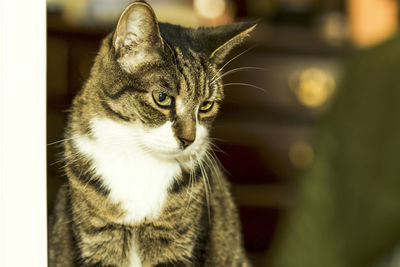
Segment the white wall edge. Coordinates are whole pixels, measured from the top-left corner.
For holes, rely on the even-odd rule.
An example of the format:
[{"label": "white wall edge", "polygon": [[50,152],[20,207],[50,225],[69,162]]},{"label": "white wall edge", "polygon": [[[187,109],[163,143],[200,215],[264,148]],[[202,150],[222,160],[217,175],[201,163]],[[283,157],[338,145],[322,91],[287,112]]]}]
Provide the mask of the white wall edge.
[{"label": "white wall edge", "polygon": [[46,191],[46,79],[46,2],[42,0],[0,0],[0,103],[0,229],[0,264],[5,267],[36,266],[42,267],[47,266],[47,234]]}]

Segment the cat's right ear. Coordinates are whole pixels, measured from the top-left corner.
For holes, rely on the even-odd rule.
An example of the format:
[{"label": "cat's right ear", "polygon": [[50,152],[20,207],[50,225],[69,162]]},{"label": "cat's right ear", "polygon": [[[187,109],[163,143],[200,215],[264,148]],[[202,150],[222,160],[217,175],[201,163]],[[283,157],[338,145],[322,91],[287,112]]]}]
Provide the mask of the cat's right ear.
[{"label": "cat's right ear", "polygon": [[146,2],[132,2],[124,11],[120,17],[115,31],[113,37],[113,45],[117,56],[117,60],[126,71],[133,72],[142,65],[148,64],[160,58],[160,52],[163,48],[163,43],[154,11]]},{"label": "cat's right ear", "polygon": [[225,25],[218,26],[207,30],[208,38],[211,41],[208,47],[209,49],[212,48],[212,52],[210,56],[210,61],[218,65],[223,64],[228,53],[235,47],[244,41],[248,37],[250,32],[257,26],[257,21],[251,22],[241,22]]}]

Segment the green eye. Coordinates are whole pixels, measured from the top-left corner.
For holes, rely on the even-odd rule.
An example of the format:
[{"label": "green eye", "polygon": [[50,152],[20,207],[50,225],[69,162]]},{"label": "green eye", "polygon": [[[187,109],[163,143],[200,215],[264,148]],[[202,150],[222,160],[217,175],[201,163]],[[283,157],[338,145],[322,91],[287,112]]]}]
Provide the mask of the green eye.
[{"label": "green eye", "polygon": [[211,110],[213,106],[214,102],[210,101],[207,101],[203,102],[200,106],[199,110],[202,112],[207,112]]},{"label": "green eye", "polygon": [[152,95],[154,100],[156,103],[157,104],[162,107],[171,107],[172,105],[172,97],[169,96],[164,93],[157,91],[153,91]]}]

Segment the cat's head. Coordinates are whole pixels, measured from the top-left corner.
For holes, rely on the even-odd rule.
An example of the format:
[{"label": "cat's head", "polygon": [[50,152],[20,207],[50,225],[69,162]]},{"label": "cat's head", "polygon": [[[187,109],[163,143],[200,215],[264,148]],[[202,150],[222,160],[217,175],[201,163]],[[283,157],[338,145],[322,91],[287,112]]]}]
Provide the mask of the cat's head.
[{"label": "cat's head", "polygon": [[201,157],[208,147],[210,127],[217,114],[224,96],[219,69],[223,64],[225,57],[232,48],[243,41],[249,32],[255,27],[255,23],[240,23],[210,28],[202,28],[194,29],[158,22],[152,9],[146,2],[134,2],[127,7],[121,16],[115,31],[104,40],[88,81],[82,94],[74,104],[83,106],[89,116],[87,123],[87,129],[94,138],[116,142],[122,147],[128,149],[136,146],[155,156],[173,160],[186,161],[193,157]]}]

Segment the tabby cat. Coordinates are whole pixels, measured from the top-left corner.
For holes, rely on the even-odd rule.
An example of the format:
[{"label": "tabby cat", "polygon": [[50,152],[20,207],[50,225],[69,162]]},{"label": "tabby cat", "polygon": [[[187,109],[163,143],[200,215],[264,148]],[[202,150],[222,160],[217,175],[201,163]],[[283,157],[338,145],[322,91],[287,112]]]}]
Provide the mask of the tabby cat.
[{"label": "tabby cat", "polygon": [[232,199],[229,185],[210,149],[209,132],[224,96],[222,86],[220,68],[228,52],[242,41],[254,27],[256,23],[240,23],[210,28],[194,29],[158,22],[152,9],[146,2],[131,3],[122,14],[115,30],[104,39],[87,82],[74,100],[65,135],[64,148],[65,168],[68,181],[60,190],[57,196],[49,244],[49,266],[250,266],[243,248],[237,211]]}]

